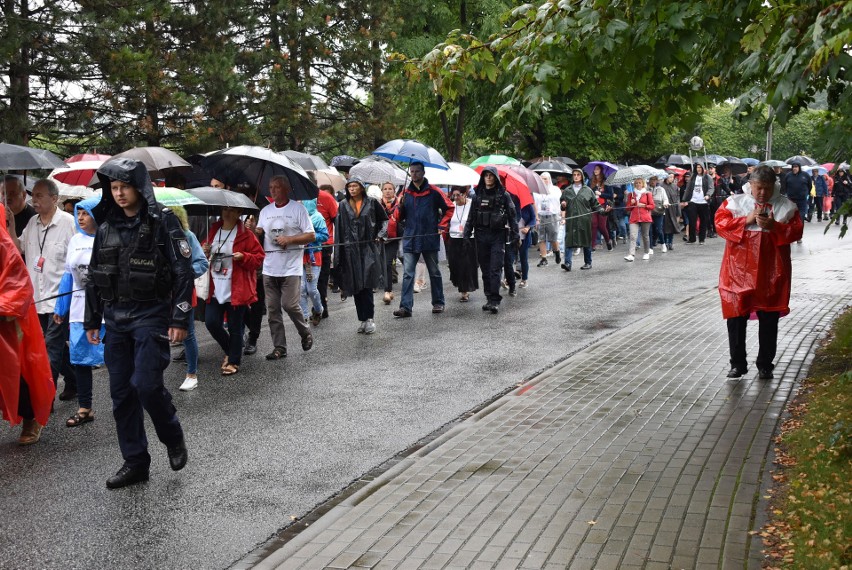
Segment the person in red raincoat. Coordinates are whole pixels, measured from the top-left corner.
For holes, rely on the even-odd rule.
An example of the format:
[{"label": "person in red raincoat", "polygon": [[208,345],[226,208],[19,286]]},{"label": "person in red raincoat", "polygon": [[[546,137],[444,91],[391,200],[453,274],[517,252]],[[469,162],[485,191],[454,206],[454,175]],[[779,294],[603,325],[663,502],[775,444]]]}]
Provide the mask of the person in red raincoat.
[{"label": "person in red raincoat", "polygon": [[39,441],[42,429],[49,417],[55,390],[46,347],[33,300],[33,288],[25,263],[7,230],[5,209],[0,203],[0,363],[0,408],[4,419],[15,425],[24,420],[18,444],[29,445]]},{"label": "person in red raincoat", "polygon": [[720,271],[719,286],[723,316],[727,321],[731,361],[728,378],[739,378],[747,372],[746,347],[746,330],[748,319],[756,317],[759,321],[759,350],[756,362],[760,379],[772,379],[777,341],[778,319],[788,313],[791,283],[791,268],[790,245],[803,237],[803,223],[795,203],[781,195],[774,195],[776,175],[770,167],[762,166],[755,169],[750,178],[751,194],[730,195],[716,212],[715,221],[718,235],[727,241]]}]

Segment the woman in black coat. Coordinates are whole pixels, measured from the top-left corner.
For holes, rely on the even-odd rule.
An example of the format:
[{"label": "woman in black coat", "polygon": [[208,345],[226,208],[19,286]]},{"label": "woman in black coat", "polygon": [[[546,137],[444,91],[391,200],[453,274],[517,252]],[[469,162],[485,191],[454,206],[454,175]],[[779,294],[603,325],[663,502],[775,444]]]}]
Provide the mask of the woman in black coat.
[{"label": "woman in black coat", "polygon": [[373,290],[383,287],[385,266],[383,245],[379,242],[386,237],[388,217],[382,205],[376,200],[367,196],[365,184],[359,178],[352,178],[347,182],[345,199],[341,201],[335,224],[335,234],[338,245],[335,249],[335,266],[340,268],[341,281],[339,285],[345,295],[353,297],[360,325],[356,332],[370,334],[375,333]]},{"label": "woman in black coat", "polygon": [[[681,207],[687,209],[689,228],[689,238],[688,243],[695,243],[697,235],[700,244],[704,244],[707,233],[711,228],[709,216],[710,210],[710,203],[714,190],[713,180],[705,171],[703,165],[697,163],[694,168],[694,172],[684,192]],[[700,225],[696,234],[696,223]]]}]

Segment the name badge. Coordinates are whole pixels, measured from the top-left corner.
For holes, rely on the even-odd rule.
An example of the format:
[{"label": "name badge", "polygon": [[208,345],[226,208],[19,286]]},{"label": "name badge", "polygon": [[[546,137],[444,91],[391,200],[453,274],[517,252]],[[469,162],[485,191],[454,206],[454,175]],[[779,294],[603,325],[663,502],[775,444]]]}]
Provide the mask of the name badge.
[{"label": "name badge", "polygon": [[34,265],[34,270],[38,273],[42,273],[45,262],[45,258],[40,256]]}]

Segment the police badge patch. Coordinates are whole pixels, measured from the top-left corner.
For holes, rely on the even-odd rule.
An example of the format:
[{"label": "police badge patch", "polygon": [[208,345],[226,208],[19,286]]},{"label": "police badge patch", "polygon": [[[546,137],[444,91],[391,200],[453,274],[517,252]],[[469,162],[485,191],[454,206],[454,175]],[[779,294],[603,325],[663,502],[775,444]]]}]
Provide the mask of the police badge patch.
[{"label": "police badge patch", "polygon": [[178,240],[178,245],[180,253],[183,257],[187,258],[191,258],[191,247],[186,239]]},{"label": "police badge patch", "polygon": [[187,313],[192,309],[192,307],[190,303],[184,301],[178,304],[177,303],[177,308],[181,310],[182,312]]}]

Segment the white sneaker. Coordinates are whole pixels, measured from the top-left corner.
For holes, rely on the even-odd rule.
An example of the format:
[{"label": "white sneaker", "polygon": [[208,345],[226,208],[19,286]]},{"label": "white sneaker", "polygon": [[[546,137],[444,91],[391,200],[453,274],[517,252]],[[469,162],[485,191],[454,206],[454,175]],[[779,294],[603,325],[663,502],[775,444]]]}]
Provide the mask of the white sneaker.
[{"label": "white sneaker", "polygon": [[180,391],[189,391],[193,390],[197,387],[198,383],[197,377],[194,378],[190,377],[186,377],[184,381],[179,388]]},{"label": "white sneaker", "polygon": [[574,255],[580,255],[582,253],[582,249],[578,247],[574,251]]},{"label": "white sneaker", "polygon": [[364,334],[373,334],[376,330],[376,326],[373,320],[374,319],[368,319],[364,324]]},{"label": "white sneaker", "polygon": [[367,321],[362,321],[359,327],[356,332],[360,334],[365,332],[367,324]]},{"label": "white sneaker", "polygon": [[624,257],[625,260],[629,262],[633,262],[635,258],[634,255],[628,255]]},{"label": "white sneaker", "polygon": [[667,245],[663,244],[662,247],[662,252],[665,253],[668,251]]},{"label": "white sneaker", "polygon": [[654,250],[653,249],[649,249],[649,255],[653,255],[654,254]]},{"label": "white sneaker", "polygon": [[642,259],[645,260],[649,260],[650,258],[650,254],[647,253],[643,255]]},{"label": "white sneaker", "polygon": [[422,287],[418,284],[415,284],[413,287],[413,292],[415,293],[419,293],[422,291]]}]

